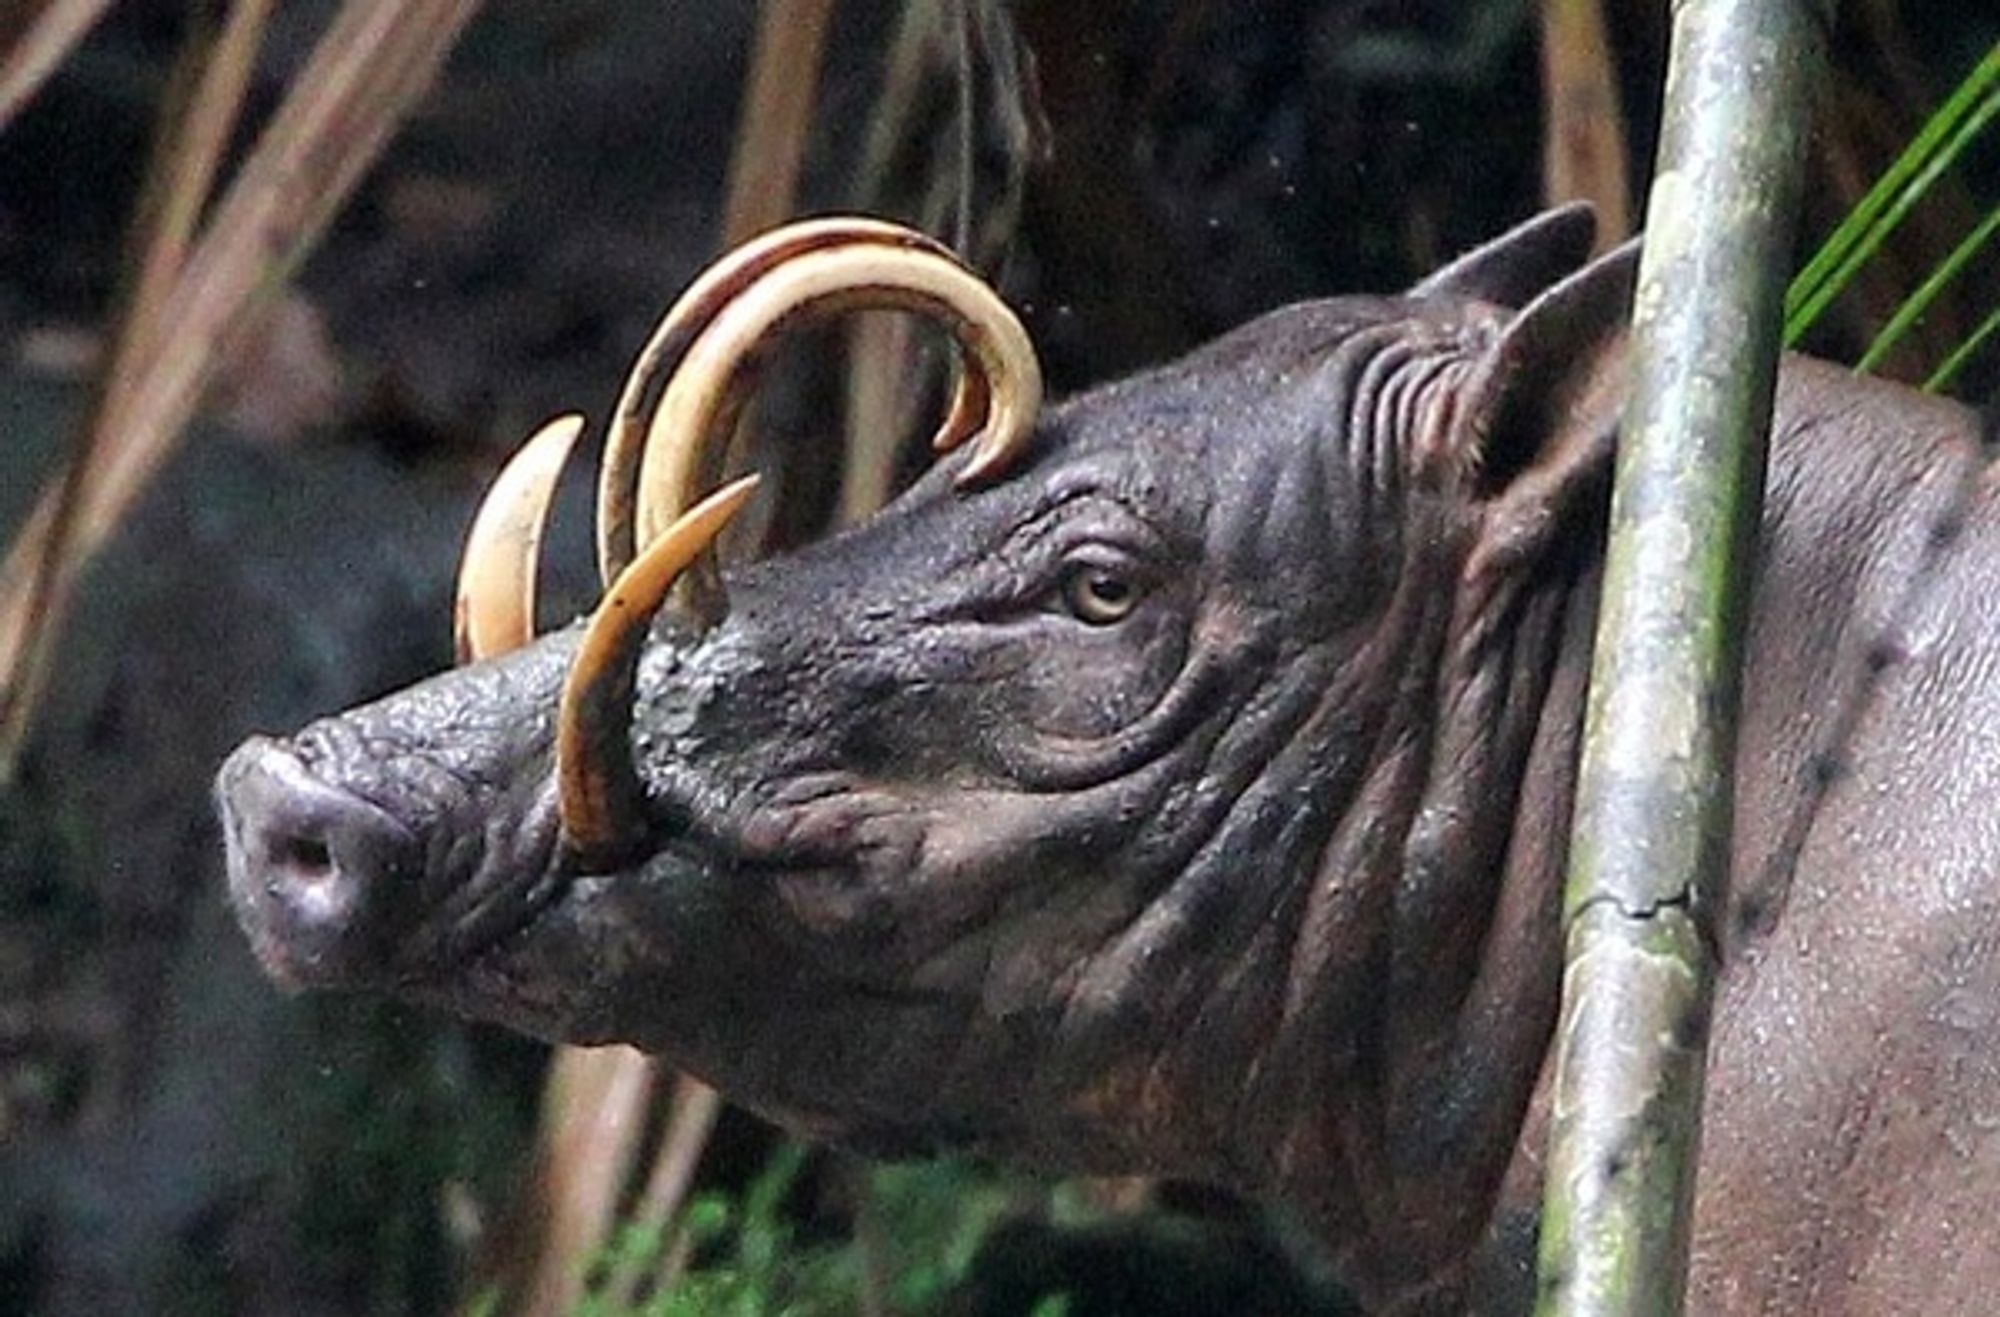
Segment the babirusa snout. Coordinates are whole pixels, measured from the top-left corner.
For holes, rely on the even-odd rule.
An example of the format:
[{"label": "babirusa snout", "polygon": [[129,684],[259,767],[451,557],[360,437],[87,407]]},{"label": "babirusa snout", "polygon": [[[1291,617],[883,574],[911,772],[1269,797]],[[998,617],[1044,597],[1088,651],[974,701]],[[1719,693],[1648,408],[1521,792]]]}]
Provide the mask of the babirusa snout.
[{"label": "babirusa snout", "polygon": [[231,888],[260,958],[273,974],[293,984],[335,982],[379,964],[395,933],[397,883],[409,880],[420,864],[420,848],[409,830],[384,810],[311,772],[286,744],[256,736],[237,748],[218,775],[217,796],[223,820]]}]

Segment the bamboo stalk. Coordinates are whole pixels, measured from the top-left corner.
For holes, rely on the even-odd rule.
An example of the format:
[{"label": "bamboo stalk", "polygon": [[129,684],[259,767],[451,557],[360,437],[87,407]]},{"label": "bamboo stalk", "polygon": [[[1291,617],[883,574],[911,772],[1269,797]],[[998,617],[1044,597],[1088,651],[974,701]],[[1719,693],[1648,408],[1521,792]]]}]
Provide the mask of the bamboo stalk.
[{"label": "bamboo stalk", "polygon": [[1832,14],[1831,0],[1682,0],[1675,7],[1658,173],[1651,192],[1634,327],[1635,384],[1622,429],[1564,908],[1566,955],[1541,1241],[1539,1314],[1677,1314],[1682,1311],[1716,942],[1711,924],[1726,892],[1741,634],[1760,504],[1790,236],[1802,184],[1810,100]]}]

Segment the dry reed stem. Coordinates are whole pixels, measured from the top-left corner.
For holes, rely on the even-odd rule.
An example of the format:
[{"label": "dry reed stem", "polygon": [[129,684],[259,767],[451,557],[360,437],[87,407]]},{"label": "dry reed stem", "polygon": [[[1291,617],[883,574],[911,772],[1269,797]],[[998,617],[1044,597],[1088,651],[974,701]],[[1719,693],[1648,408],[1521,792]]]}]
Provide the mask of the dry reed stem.
[{"label": "dry reed stem", "polygon": [[[1017,232],[1026,172],[1037,139],[1015,35],[1006,8],[992,0],[971,0],[947,8],[924,0],[905,0],[901,21],[886,58],[882,84],[868,127],[854,194],[858,210],[902,214],[926,233],[947,234],[961,258],[977,270],[993,266]],[[846,451],[838,508],[839,523],[848,526],[864,519],[890,499],[929,390],[911,388],[920,340],[915,324],[906,316],[864,315],[849,334],[844,426]],[[1007,172],[998,196],[982,203],[974,198],[976,140],[982,113],[997,128],[1007,156]],[[938,150],[939,133],[918,122],[924,89],[942,65],[956,80],[949,147]],[[916,162],[922,194],[912,199],[900,188],[899,170],[908,171],[914,143],[923,143],[924,158]]]},{"label": "dry reed stem", "polygon": [[[723,247],[730,248],[792,217],[805,154],[810,138],[825,39],[835,0],[762,0],[744,101],[740,109],[723,213]],[[731,445],[731,459],[739,458],[755,420],[754,402],[744,412]]]},{"label": "dry reed stem", "polygon": [[1601,0],[1543,0],[1541,7],[1545,117],[1544,194],[1549,205],[1584,199],[1596,205],[1599,223],[1597,244],[1600,251],[1623,241],[1631,232],[1631,221],[1625,135],[1615,64],[1608,40]]},{"label": "dry reed stem", "polygon": [[0,133],[4,131],[17,112],[28,102],[107,11],[112,0],[50,0],[34,18],[26,20],[6,54],[0,57]]},{"label": "dry reed stem", "polygon": [[[684,1074],[675,1083],[668,1122],[649,1176],[630,1218],[639,1228],[665,1232],[678,1216],[692,1186],[694,1176],[723,1104],[714,1089]],[[628,1259],[611,1279],[605,1291],[614,1312],[631,1308],[647,1278],[645,1265],[637,1259]],[[688,1251],[678,1238],[664,1251],[653,1282],[656,1293],[671,1289],[685,1264]]]},{"label": "dry reed stem", "polygon": [[[840,524],[855,525],[885,503],[892,492],[903,438],[914,424],[916,400],[908,386],[910,362],[918,341],[908,317],[869,314],[860,318],[847,336],[848,372],[844,412],[845,457],[838,507]],[[898,159],[912,138],[918,97],[942,36],[944,9],[926,0],[906,0],[887,58],[882,83],[866,135],[856,192],[860,210],[880,210]],[[916,225],[925,232],[938,233],[942,204],[950,195],[936,188],[924,203]]]},{"label": "dry reed stem", "polygon": [[737,143],[729,178],[723,225],[725,246],[733,246],[790,218],[795,206],[798,180],[811,130],[821,56],[835,0],[763,0],[746,94],[738,124]]},{"label": "dry reed stem", "polygon": [[114,382],[130,378],[130,364],[162,329],[161,308],[187,258],[202,210],[210,197],[215,176],[236,127],[271,8],[271,0],[235,0],[220,31],[209,41],[196,88],[172,130],[174,140],[162,143],[155,162],[158,177],[142,190],[143,198],[159,198],[156,213],[140,216],[140,226],[153,235],[141,257],[122,328],[126,340],[116,349],[107,378]]},{"label": "dry reed stem", "polygon": [[558,1317],[574,1310],[583,1293],[589,1265],[614,1226],[622,1189],[632,1172],[657,1074],[655,1062],[629,1047],[561,1048],[549,1075],[532,1179],[541,1214],[537,1219],[541,1232],[535,1263],[510,1310],[526,1317]]},{"label": "dry reed stem", "polygon": [[55,626],[45,624],[30,635],[26,619],[58,617],[67,603],[62,596],[82,564],[71,560],[88,554],[71,540],[78,507],[90,485],[97,458],[111,441],[105,422],[116,411],[137,361],[161,331],[161,307],[182,267],[198,219],[238,115],[268,14],[270,0],[237,0],[220,32],[198,17],[177,62],[127,243],[128,283],[113,347],[100,373],[64,470],[43,491],[0,580],[24,582],[4,596],[8,607],[0,619],[0,743],[0,780],[24,741],[53,654]]},{"label": "dry reed stem", "polygon": [[844,401],[845,458],[836,515],[841,526],[857,525],[885,503],[893,492],[904,439],[913,425],[917,399],[923,394],[910,388],[918,344],[914,326],[907,318],[880,313],[861,316],[845,337],[849,369]]},{"label": "dry reed stem", "polygon": [[188,243],[237,113],[263,28],[264,2],[237,3],[224,30],[215,30],[206,12],[195,15],[167,83],[157,133],[126,238],[125,275],[112,348],[98,374],[63,468],[45,487],[10,552],[0,582],[16,582],[0,598],[0,780],[25,737],[53,649],[53,626],[30,633],[27,620],[49,616],[51,594],[67,587],[59,578],[77,508],[117,390],[129,377],[140,347],[156,329],[161,301],[183,263]]},{"label": "dry reed stem", "polygon": [[[172,333],[130,327],[119,336],[132,350],[103,380],[84,469],[77,475],[68,517],[42,508],[63,498],[47,491],[0,569],[0,780],[4,778],[27,734],[39,673],[64,618],[81,566],[115,528],[184,431],[220,361],[231,359],[255,336],[296,268],[438,70],[464,24],[478,8],[478,0],[350,0],[334,20],[183,262],[147,318]],[[200,183],[207,171],[196,162],[170,170],[167,176]],[[224,70],[212,81],[218,107],[237,72]],[[189,121],[194,133],[216,128],[198,108]]]}]

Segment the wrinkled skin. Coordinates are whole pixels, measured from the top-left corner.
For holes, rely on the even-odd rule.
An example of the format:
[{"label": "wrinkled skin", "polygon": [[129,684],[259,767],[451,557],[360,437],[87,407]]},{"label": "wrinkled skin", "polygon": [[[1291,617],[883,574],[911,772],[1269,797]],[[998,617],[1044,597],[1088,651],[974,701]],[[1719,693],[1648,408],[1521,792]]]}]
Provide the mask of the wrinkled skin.
[{"label": "wrinkled skin", "polygon": [[[1399,298],[1342,298],[1279,311],[1177,363],[1049,410],[1023,467],[984,490],[956,491],[942,467],[872,523],[794,555],[732,573],[730,616],[706,636],[663,622],[642,666],[636,724],[653,851],[629,872],[573,873],[557,840],[551,728],[575,629],[235,755],[220,776],[236,908],[267,968],[288,984],[382,989],[558,1040],[636,1042],[799,1131],[890,1152],[953,1144],[1063,1170],[1174,1174],[1282,1202],[1314,1223],[1361,1295],[1383,1311],[1525,1310],[1544,1072],[1558,989],[1558,896],[1616,410],[1629,260],[1580,265],[1589,222],[1573,212],[1521,229]],[[1733,895],[1712,928],[1723,955],[1697,1219],[1693,1311],[1981,1311],[2000,1278],[2000,1076],[1992,799],[2000,776],[1990,599],[2000,562],[1990,487],[1969,412],[1807,361],[1788,362],[1780,391],[1744,707]]]}]

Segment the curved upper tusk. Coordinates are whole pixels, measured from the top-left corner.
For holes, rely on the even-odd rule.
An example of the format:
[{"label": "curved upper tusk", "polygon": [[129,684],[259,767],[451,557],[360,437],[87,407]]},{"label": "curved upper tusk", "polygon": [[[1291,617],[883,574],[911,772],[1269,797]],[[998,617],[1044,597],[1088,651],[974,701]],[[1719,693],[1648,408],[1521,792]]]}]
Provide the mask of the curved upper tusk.
[{"label": "curved upper tusk", "polygon": [[[689,345],[652,418],[642,461],[637,531],[639,543],[649,543],[675,514],[719,477],[723,443],[747,399],[748,366],[777,330],[849,309],[891,309],[921,312],[942,320],[970,361],[964,376],[978,381],[963,388],[939,441],[949,446],[962,441],[979,404],[974,388],[986,393],[985,422],[972,455],[955,479],[965,488],[1000,471],[1024,451],[1042,399],[1042,377],[1031,343],[1018,318],[990,287],[954,261],[929,252],[862,244],[812,251],[786,260],[724,305]],[[704,554],[689,581],[690,603],[697,617],[710,623],[720,617],[724,602],[711,555]]]},{"label": "curved upper tusk", "polygon": [[535,576],[546,522],[554,491],[571,449],[584,427],[583,417],[571,413],[548,422],[522,445],[494,482],[476,514],[462,554],[454,610],[454,638],[459,663],[486,658],[528,644],[534,637]]},{"label": "curved upper tusk", "polygon": [[[953,450],[976,434],[986,421],[991,405],[991,392],[985,375],[978,371],[965,369],[962,364],[956,374],[953,392],[946,416],[931,440],[932,451],[941,454]],[[959,483],[967,483],[962,472]]]},{"label": "curved upper tusk", "polygon": [[[765,233],[726,253],[697,278],[667,312],[639,353],[621,391],[607,432],[597,502],[598,563],[602,580],[608,586],[636,554],[634,499],[644,442],[646,408],[658,382],[677,367],[690,344],[724,306],[775,267],[811,251],[852,244],[872,244],[888,250],[922,251],[957,264],[952,250],[927,235],[898,224],[859,216],[830,216],[796,222]],[[934,441],[941,449],[975,431],[984,415],[984,394],[973,375],[961,371],[950,417]]]},{"label": "curved upper tusk", "polygon": [[644,793],[632,758],[631,711],[639,656],[656,615],[677,578],[714,540],[759,482],[755,475],[739,479],[701,501],[664,532],[610,585],[591,618],[565,680],[557,730],[557,776],[564,841],[576,861],[588,869],[606,870],[631,857],[645,839]]}]

